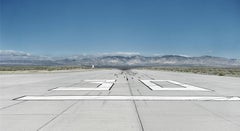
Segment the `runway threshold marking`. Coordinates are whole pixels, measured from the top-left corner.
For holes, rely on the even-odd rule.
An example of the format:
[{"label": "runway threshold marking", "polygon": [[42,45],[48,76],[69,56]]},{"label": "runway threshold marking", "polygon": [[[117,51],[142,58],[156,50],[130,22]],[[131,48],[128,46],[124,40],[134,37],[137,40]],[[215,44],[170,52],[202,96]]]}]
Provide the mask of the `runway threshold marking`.
[{"label": "runway threshold marking", "polygon": [[110,90],[114,84],[114,82],[117,80],[86,80],[84,81],[92,83],[101,84],[95,88],[91,88],[75,87],[59,87],[52,90],[59,91],[99,91]]},{"label": "runway threshold marking", "polygon": [[141,101],[240,101],[240,97],[235,96],[227,97],[221,96],[223,97],[207,96],[25,96],[18,98],[17,98],[13,100],[24,101],[52,101],[77,100],[105,100],[124,101],[134,101],[132,100]]},{"label": "runway threshold marking", "polygon": [[[152,90],[167,91],[211,91],[207,89],[205,89],[191,85],[181,83],[176,81],[170,80],[140,80],[141,82]],[[181,86],[181,88],[177,88],[161,87],[158,85],[152,82],[166,82],[171,83],[176,85]]]}]

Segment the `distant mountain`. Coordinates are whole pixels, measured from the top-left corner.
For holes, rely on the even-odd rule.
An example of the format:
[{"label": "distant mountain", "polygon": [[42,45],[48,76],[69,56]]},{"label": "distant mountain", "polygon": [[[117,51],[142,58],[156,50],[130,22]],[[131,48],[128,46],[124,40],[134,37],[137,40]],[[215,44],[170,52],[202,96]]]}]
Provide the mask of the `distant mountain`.
[{"label": "distant mountain", "polygon": [[55,60],[49,57],[45,56],[40,56],[32,55],[29,53],[19,51],[7,50],[0,50],[0,65],[55,65],[59,64],[54,62]]},{"label": "distant mountain", "polygon": [[78,55],[67,57],[55,57],[37,56],[29,54],[29,53],[13,51],[0,51],[0,65],[55,65],[69,65],[74,66],[78,65],[89,66],[93,64],[96,66],[106,66],[110,67],[129,66],[200,66],[223,67],[240,67],[240,60],[238,59],[230,59],[219,57],[207,56],[193,57],[189,57],[177,55],[152,56],[143,56],[136,54],[137,55],[129,54],[131,55],[126,54],[122,55],[118,54],[114,55],[107,54],[98,56],[94,55]]}]

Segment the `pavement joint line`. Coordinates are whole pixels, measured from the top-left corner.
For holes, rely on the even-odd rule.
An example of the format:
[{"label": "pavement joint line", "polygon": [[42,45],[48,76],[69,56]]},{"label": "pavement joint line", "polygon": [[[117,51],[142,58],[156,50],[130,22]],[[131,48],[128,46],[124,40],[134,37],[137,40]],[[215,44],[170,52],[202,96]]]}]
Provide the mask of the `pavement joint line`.
[{"label": "pavement joint line", "polygon": [[20,101],[20,102],[9,105],[4,107],[0,108],[0,110],[3,110],[11,107],[25,102],[27,101]]},{"label": "pavement joint line", "polygon": [[114,82],[111,87],[110,86],[109,91],[112,89],[115,84]]},{"label": "pavement joint line", "polygon": [[47,90],[49,91],[53,91],[53,90],[58,88],[60,87],[55,87]]},{"label": "pavement joint line", "polygon": [[154,90],[151,88],[146,84],[139,79],[138,78],[139,81],[147,87],[148,87],[148,90],[149,88],[152,92]]},{"label": "pavement joint line", "polygon": [[[17,105],[21,104],[25,102],[28,102],[26,101],[22,101],[20,102],[6,106],[5,107],[1,107],[0,110],[3,110],[11,107]],[[25,95],[19,97],[12,99],[12,100],[16,101],[17,99],[27,96]],[[43,96],[49,93],[50,92],[45,92],[47,93],[43,93],[42,96]],[[49,90],[48,89],[48,91],[49,91]],[[50,91],[51,91],[51,90],[50,89]]]},{"label": "pavement joint line", "polygon": [[[48,91],[52,91],[62,86],[58,86],[50,89],[48,89]],[[73,86],[79,84],[81,82],[76,82],[78,83],[71,84],[68,86]]]},{"label": "pavement joint line", "polygon": [[[154,82],[151,82],[157,85],[162,88],[166,88],[164,87],[158,83]],[[183,88],[185,88],[184,86]]]},{"label": "pavement joint line", "polygon": [[148,75],[144,73],[143,72],[144,75],[152,80],[154,80],[154,78],[149,76],[150,75]]},{"label": "pavement joint line", "polygon": [[236,125],[236,126],[240,127],[240,124],[239,123],[235,123],[232,121],[224,117],[219,114],[208,109],[199,104],[194,102],[195,105],[201,108],[214,115],[221,119],[222,119],[231,123],[232,124]]},{"label": "pavement joint line", "polygon": [[[139,95],[143,96],[141,92],[140,92],[138,88],[137,91],[139,94]],[[144,99],[144,102],[147,106],[147,103]]]},{"label": "pavement joint line", "polygon": [[25,95],[18,97],[11,100],[16,100],[27,96]]},{"label": "pavement joint line", "polygon": [[[64,110],[51,119],[47,122],[37,129],[37,131],[39,131],[49,124],[53,121],[60,116],[69,109],[80,101],[81,100],[78,100],[72,104]],[[92,92],[90,90],[89,92],[84,95],[88,95]],[[98,93],[101,94],[101,93],[102,92]],[[46,97],[47,97],[47,96],[46,95]]]},{"label": "pavement joint line", "polygon": [[[102,104],[103,107],[106,103],[106,100],[104,100]],[[110,95],[111,91],[109,91],[107,95],[108,97]],[[101,91],[101,93],[102,93],[102,92]]]},{"label": "pavement joint line", "polygon": [[102,83],[98,85],[96,86],[98,87],[102,85]]},{"label": "pavement joint line", "polygon": [[50,123],[60,116],[69,109],[73,106],[79,102],[80,101],[77,101],[73,103],[61,112],[51,119],[44,124],[40,127],[36,130],[39,131],[49,124]]},{"label": "pavement joint line", "polygon": [[[3,107],[0,108],[0,110],[3,110],[11,107],[17,105],[21,104],[27,101],[22,101],[17,103],[16,103]],[[27,95],[23,95],[23,96],[18,97],[11,100],[15,100],[14,101],[18,99],[26,96]],[[49,92],[44,93],[42,94],[43,96],[47,94]]]},{"label": "pavement joint line", "polygon": [[[140,124],[141,130],[144,131],[144,129],[142,121],[138,110],[137,105],[134,99],[133,102],[137,116]],[[128,86],[131,96],[133,96],[133,94],[132,90],[130,86],[130,84],[128,80],[128,78],[127,80]],[[126,79],[127,77],[127,76],[126,74]]]}]

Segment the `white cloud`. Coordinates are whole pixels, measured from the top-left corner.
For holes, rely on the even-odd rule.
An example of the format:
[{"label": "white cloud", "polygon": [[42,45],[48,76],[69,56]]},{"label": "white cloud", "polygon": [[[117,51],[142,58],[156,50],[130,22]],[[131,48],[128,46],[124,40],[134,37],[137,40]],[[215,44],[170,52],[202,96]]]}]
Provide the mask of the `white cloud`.
[{"label": "white cloud", "polygon": [[153,56],[163,56],[163,54],[161,54],[155,53],[157,54],[153,54]]},{"label": "white cloud", "polygon": [[140,55],[140,53],[138,52],[114,52],[110,53],[100,53],[100,55],[110,55],[110,56],[114,55],[127,56]]},{"label": "white cloud", "polygon": [[9,50],[0,50],[0,55],[4,56],[2,55],[15,56],[29,56],[32,54],[21,51]]},{"label": "white cloud", "polygon": [[[191,56],[184,54],[170,54],[173,55],[185,57],[191,57]],[[160,54],[156,53],[158,54],[153,54],[153,56],[165,56],[162,54]],[[168,54],[167,54],[165,55],[170,55]]]},{"label": "white cloud", "polygon": [[191,56],[184,54],[180,54],[177,56],[187,57],[191,57]]}]

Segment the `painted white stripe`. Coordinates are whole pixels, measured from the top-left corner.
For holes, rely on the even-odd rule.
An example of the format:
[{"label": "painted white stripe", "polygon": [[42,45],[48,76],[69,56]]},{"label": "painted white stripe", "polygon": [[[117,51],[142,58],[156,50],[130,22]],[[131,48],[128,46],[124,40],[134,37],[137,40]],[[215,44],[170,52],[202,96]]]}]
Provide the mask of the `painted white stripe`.
[{"label": "painted white stripe", "polygon": [[177,101],[240,101],[240,97],[223,97],[205,96],[166,96],[26,96],[22,97],[15,100],[30,101],[49,101],[68,100],[109,100],[126,101],[130,101],[134,100],[139,101]]},{"label": "painted white stripe", "polygon": [[[172,91],[211,91],[209,90],[198,87],[186,84],[181,83],[176,81],[170,80],[139,80],[142,82],[147,86],[153,90]],[[161,87],[154,83],[152,82],[160,82],[158,81],[163,82],[167,82],[177,85],[182,86],[182,88],[167,88]]]},{"label": "painted white stripe", "polygon": [[99,91],[110,90],[110,89],[113,85],[115,81],[116,80],[85,80],[85,81],[93,83],[97,83],[101,85],[95,88],[91,88],[77,87],[59,87],[52,90],[59,91]]},{"label": "painted white stripe", "polygon": [[83,81],[90,82],[103,82],[101,83],[106,82],[112,83],[116,81],[115,79],[111,79],[109,80],[85,80]]},{"label": "painted white stripe", "polygon": [[88,88],[74,87],[58,87],[60,88],[56,88],[52,90],[59,91],[100,91],[109,90],[110,88],[110,87],[96,88]]},{"label": "painted white stripe", "polygon": [[114,83],[103,83],[97,88],[109,88],[114,85],[112,84]]}]

